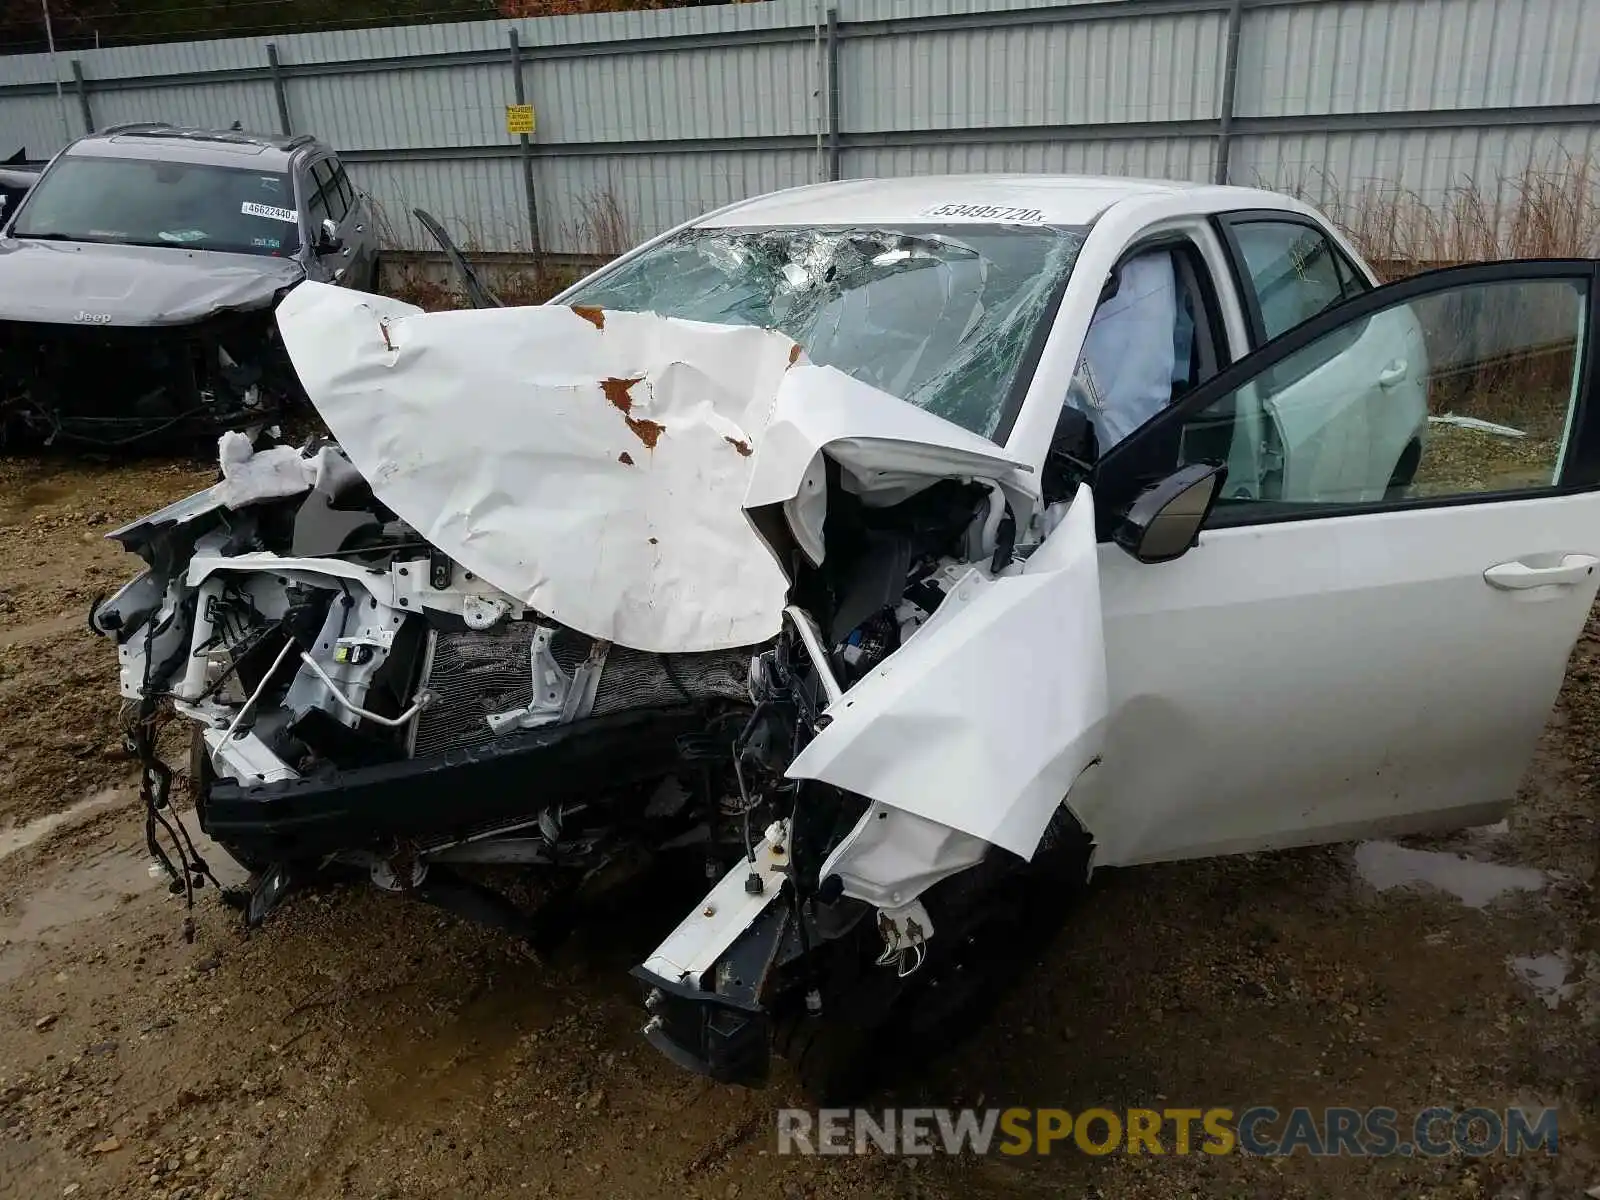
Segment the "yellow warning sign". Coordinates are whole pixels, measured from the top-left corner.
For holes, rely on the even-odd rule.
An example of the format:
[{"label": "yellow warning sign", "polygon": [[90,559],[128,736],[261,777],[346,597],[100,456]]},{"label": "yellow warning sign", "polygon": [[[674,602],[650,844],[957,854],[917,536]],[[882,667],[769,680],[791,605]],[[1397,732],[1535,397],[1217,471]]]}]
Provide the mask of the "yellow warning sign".
[{"label": "yellow warning sign", "polygon": [[531,104],[506,105],[506,131],[511,134],[525,134],[530,135],[535,132],[535,118],[534,109]]}]

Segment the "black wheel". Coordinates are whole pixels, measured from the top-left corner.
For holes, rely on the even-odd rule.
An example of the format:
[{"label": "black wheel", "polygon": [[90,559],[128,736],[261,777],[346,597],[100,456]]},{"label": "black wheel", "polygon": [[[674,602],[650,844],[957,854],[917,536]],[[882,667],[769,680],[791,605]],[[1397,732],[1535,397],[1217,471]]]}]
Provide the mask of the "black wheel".
[{"label": "black wheel", "polygon": [[1385,494],[1385,500],[1395,500],[1406,499],[1420,463],[1421,445],[1414,441],[1408,444],[1397,461]]},{"label": "black wheel", "polygon": [[897,1068],[932,1061],[965,1040],[1029,966],[1037,962],[1064,921],[1085,880],[1091,842],[1064,806],[1050,825],[1031,864],[997,849],[977,866],[940,882],[921,897],[936,930],[923,965],[905,978],[873,961],[883,946],[872,919],[865,919],[836,944],[822,991],[821,1013],[797,1013],[777,1023],[774,1049],[791,1064],[811,1098],[823,1106],[849,1105],[892,1080]]}]

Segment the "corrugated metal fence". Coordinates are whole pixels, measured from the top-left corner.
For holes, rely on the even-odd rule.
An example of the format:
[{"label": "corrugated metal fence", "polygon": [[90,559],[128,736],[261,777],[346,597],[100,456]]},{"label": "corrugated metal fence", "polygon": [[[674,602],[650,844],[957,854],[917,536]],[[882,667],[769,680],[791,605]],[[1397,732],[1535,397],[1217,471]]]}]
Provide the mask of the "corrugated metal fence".
[{"label": "corrugated metal fence", "polygon": [[[0,57],[0,157],[20,147],[41,158],[84,131],[138,119],[315,133],[334,144],[383,208],[401,246],[428,245],[406,214],[420,203],[482,250],[546,249],[573,254],[605,248],[605,195],[615,198],[629,238],[639,238],[738,197],[825,178],[969,171],[1075,171],[1258,183],[1323,197],[1383,182],[1435,200],[1469,180],[1493,192],[1527,169],[1600,154],[1600,27],[1592,0],[964,0],[770,0],[764,3],[646,12],[390,28],[114,48],[69,55]],[[538,115],[534,136],[507,134],[504,107],[525,97]]]}]

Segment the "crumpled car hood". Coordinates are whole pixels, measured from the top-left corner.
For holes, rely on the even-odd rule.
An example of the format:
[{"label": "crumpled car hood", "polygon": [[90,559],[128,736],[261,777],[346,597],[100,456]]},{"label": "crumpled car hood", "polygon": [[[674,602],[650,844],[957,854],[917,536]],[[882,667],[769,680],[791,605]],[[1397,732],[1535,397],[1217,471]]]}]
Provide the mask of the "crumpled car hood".
[{"label": "crumpled car hood", "polygon": [[931,480],[947,473],[993,473],[1017,468],[998,447],[835,370],[809,365],[798,345],[780,333],[627,312],[548,306],[428,313],[401,302],[309,282],[288,295],[276,314],[284,342],[308,396],[376,495],[432,545],[526,605],[591,637],[653,652],[695,652],[756,644],[779,633],[788,580],[742,511],[747,503],[781,503],[813,477],[826,446],[844,447],[853,489],[868,494],[880,480],[898,494],[915,489],[907,470]]},{"label": "crumpled car hood", "polygon": [[724,649],[764,641],[778,631],[787,582],[739,509],[752,466],[752,439],[797,348],[781,334],[618,312],[578,311],[556,306],[427,313],[401,302],[310,282],[290,294],[277,312],[280,333],[305,390],[349,459],[384,503],[428,541],[468,570],[538,611],[588,636],[654,652]]},{"label": "crumpled car hood", "polygon": [[300,281],[305,275],[296,261],[271,257],[163,247],[0,239],[0,320],[129,327],[177,325],[192,322],[218,311],[260,308],[271,305],[279,291]]}]

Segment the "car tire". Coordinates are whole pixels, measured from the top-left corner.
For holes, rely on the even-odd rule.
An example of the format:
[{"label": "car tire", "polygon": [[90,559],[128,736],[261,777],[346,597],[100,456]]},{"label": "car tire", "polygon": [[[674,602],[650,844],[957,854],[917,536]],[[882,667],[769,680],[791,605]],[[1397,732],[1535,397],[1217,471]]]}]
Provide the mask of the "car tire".
[{"label": "car tire", "polygon": [[1419,465],[1422,449],[1419,442],[1411,441],[1403,450],[1391,474],[1391,479],[1385,491],[1385,501],[1394,501],[1407,499]]},{"label": "car tire", "polygon": [[896,1080],[908,1065],[920,1067],[946,1054],[969,1036],[1049,945],[1086,885],[1091,841],[1064,806],[1049,826],[1031,863],[997,849],[976,867],[941,881],[921,896],[936,930],[924,965],[905,978],[873,961],[883,946],[874,921],[864,918],[834,946],[821,988],[822,1008],[818,1014],[797,1012],[775,1022],[774,1050],[791,1065],[808,1097],[821,1106],[849,1106]]}]

